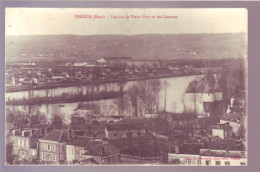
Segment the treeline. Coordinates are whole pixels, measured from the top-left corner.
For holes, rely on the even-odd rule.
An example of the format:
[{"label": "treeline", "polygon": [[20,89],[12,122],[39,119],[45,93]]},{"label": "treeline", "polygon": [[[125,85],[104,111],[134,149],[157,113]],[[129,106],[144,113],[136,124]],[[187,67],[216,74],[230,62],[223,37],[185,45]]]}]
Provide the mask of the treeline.
[{"label": "treeline", "polygon": [[[159,111],[160,92],[164,90],[164,102],[166,106],[166,89],[168,86],[168,82],[161,82],[160,80],[156,79],[154,80],[145,80],[138,82],[134,85],[131,86],[125,93],[125,94],[115,99],[115,103],[117,106],[119,114],[120,115],[128,114],[128,115],[132,114],[134,116],[139,117],[137,116],[142,116],[145,114],[149,114],[158,113]],[[164,105],[164,109],[165,111],[165,107]]]}]

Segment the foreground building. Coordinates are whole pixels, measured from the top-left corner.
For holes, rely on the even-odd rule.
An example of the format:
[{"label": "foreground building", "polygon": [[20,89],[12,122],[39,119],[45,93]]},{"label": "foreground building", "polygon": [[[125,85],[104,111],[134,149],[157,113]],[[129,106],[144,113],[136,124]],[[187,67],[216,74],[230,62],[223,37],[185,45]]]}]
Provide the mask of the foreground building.
[{"label": "foreground building", "polygon": [[195,166],[242,166],[247,165],[247,153],[242,143],[238,141],[232,140],[226,140],[221,139],[217,140],[212,140],[212,144],[207,145],[207,146],[200,144],[189,143],[185,143],[180,146],[175,146],[174,150],[168,153],[168,161],[170,164],[184,166],[190,165]]},{"label": "foreground building", "polygon": [[60,130],[55,130],[45,136],[41,137],[39,140],[39,158],[41,162],[58,163],[60,163],[65,162],[66,156],[66,143],[67,143],[69,139],[69,135],[68,131]]},{"label": "foreground building", "polygon": [[92,159],[96,161],[97,163],[98,164],[103,165],[107,165],[120,164],[120,153],[119,149],[112,145],[112,144],[105,142],[100,143],[102,144],[97,144],[91,148],[86,148],[87,150],[85,154],[84,155],[85,159]]},{"label": "foreground building", "polygon": [[205,149],[201,149],[200,151],[200,155],[201,163],[200,165],[205,166],[242,166],[247,165],[247,163],[246,152],[239,150],[228,150],[222,149],[224,150]]},{"label": "foreground building", "polygon": [[180,146],[175,145],[175,149],[172,151],[168,153],[168,162],[171,164],[183,166],[192,165],[200,165],[200,156],[199,154],[201,146],[202,148],[201,144],[200,144],[186,143],[188,144],[183,144]]},{"label": "foreground building", "polygon": [[113,146],[113,145],[98,139],[93,140],[87,139],[82,139],[78,138],[73,141],[69,142],[66,146],[66,152],[67,162],[70,164],[76,163],[93,165],[94,164],[100,164],[98,165],[105,164],[119,164],[120,162],[120,153],[119,149]]},{"label": "foreground building", "polygon": [[17,157],[13,160],[20,162],[19,161],[27,162],[29,163],[37,159],[38,157],[38,143],[37,145],[38,138],[40,133],[37,133],[37,131],[30,129],[25,129],[23,130],[12,130],[11,134],[8,139],[9,143],[11,143],[13,147],[13,151],[12,152],[15,157]]}]

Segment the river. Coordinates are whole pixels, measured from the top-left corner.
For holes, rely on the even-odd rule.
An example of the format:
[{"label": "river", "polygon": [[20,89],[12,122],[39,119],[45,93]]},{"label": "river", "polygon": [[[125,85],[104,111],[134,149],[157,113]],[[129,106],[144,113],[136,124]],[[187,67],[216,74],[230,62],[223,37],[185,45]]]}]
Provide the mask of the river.
[{"label": "river", "polygon": [[[196,75],[192,76],[188,76],[168,78],[161,78],[161,82],[168,81],[168,86],[166,90],[166,111],[170,112],[179,113],[185,112],[183,103],[184,93],[188,85],[192,80],[201,78],[201,75]],[[76,95],[77,94],[83,94],[83,95],[88,93],[89,86],[71,86],[73,87],[60,88],[56,88],[45,90],[34,90],[32,94],[27,91],[14,92],[6,93],[5,100],[12,100],[27,99],[30,97],[42,97],[46,96],[50,97],[55,96],[60,96],[64,94]],[[53,114],[57,113],[64,115],[64,123],[70,123],[71,114],[76,113],[74,111],[77,107],[79,102],[74,102],[72,103],[64,103],[60,104],[58,103],[48,104],[34,105],[30,107],[35,111],[39,111],[46,116],[47,120],[51,120]],[[104,100],[95,101],[100,104],[101,110],[101,115],[118,115],[118,110],[116,105],[113,99],[108,99]],[[103,84],[99,86],[100,92],[104,89],[113,90],[118,90],[121,84],[115,83],[109,83],[107,84]],[[164,109],[164,91],[161,91],[160,96],[159,109]],[[14,106],[6,106],[8,107],[15,108],[21,110],[28,110],[30,106],[26,105],[18,105]],[[130,81],[124,84],[124,90],[125,91],[131,86],[140,81]]]}]

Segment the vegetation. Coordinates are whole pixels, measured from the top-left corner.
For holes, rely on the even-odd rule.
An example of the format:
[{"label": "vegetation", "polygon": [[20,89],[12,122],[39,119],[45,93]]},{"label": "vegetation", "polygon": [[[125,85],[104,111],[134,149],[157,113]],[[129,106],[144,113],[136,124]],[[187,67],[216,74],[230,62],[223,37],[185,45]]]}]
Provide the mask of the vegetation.
[{"label": "vegetation", "polygon": [[141,117],[145,114],[149,113],[150,114],[154,113],[158,113],[159,107],[159,94],[161,90],[165,87],[160,81],[161,80],[154,79],[156,80],[146,80],[140,81],[134,85],[129,88],[124,95],[115,100],[115,102],[117,105],[119,110],[119,114],[131,114],[136,117],[141,116]]}]

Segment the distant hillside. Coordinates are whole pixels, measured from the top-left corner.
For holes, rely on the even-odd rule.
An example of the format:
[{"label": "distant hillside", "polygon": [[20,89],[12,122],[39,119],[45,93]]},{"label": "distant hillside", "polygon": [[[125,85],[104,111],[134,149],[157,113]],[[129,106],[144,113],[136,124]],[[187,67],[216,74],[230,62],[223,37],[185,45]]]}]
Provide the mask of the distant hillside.
[{"label": "distant hillside", "polygon": [[71,35],[21,36],[6,36],[6,60],[13,58],[17,59],[27,58],[32,55],[37,55],[41,54],[45,55],[52,54],[57,58],[61,59],[66,56],[72,56],[79,60],[90,59],[96,59],[100,57],[112,57],[127,56],[139,59],[156,59],[183,58],[239,58],[243,57],[247,49],[246,34],[184,34],[162,35],[146,35],[136,35],[132,36],[120,35],[103,35],[83,36]]}]

